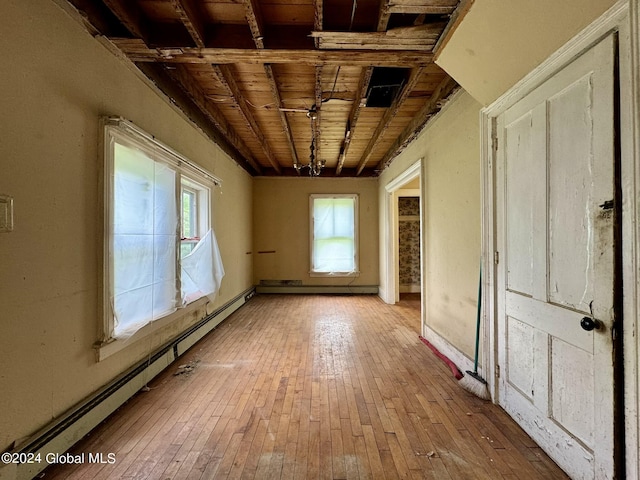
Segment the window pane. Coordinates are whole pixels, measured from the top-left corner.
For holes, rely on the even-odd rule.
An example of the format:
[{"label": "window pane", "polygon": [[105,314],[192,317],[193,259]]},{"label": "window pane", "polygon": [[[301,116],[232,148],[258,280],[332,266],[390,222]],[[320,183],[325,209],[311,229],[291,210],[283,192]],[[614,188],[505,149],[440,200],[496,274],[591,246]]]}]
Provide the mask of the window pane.
[{"label": "window pane", "polygon": [[314,233],[312,271],[325,273],[338,272],[354,272],[357,268],[355,258],[355,198],[314,198],[313,203],[313,235]]},{"label": "window pane", "polygon": [[197,212],[196,201],[196,194],[197,193],[182,189],[182,236],[185,238],[192,238],[197,236],[196,216]]}]

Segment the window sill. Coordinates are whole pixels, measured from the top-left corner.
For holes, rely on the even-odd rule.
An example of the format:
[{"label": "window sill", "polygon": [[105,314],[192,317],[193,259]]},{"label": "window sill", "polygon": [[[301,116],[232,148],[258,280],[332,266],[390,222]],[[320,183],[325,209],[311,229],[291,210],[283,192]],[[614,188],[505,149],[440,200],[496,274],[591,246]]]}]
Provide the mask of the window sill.
[{"label": "window sill", "polygon": [[203,297],[188,304],[185,308],[181,308],[166,316],[146,325],[136,332],[131,337],[124,339],[113,339],[103,342],[99,342],[94,345],[96,356],[96,362],[100,362],[131,346],[141,340],[145,339],[164,328],[177,321],[187,316],[198,309],[206,306],[207,310],[209,309],[209,298]]},{"label": "window sill", "polygon": [[312,272],[309,272],[310,277],[357,277],[361,274],[360,273],[359,271],[351,272],[316,272],[310,271]]}]

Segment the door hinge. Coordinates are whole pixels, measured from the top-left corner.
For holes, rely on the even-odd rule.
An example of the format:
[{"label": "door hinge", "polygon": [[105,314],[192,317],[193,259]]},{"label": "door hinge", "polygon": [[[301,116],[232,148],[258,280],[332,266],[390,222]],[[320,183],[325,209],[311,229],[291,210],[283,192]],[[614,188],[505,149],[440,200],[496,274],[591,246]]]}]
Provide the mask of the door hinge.
[{"label": "door hinge", "polygon": [[500,366],[496,364],[494,369],[495,371],[495,378],[500,378]]},{"label": "door hinge", "polygon": [[497,136],[493,136],[492,139],[492,149],[495,153],[498,149],[498,140]]},{"label": "door hinge", "polygon": [[497,265],[499,264],[499,253],[500,252],[496,251],[494,253],[494,264]]}]

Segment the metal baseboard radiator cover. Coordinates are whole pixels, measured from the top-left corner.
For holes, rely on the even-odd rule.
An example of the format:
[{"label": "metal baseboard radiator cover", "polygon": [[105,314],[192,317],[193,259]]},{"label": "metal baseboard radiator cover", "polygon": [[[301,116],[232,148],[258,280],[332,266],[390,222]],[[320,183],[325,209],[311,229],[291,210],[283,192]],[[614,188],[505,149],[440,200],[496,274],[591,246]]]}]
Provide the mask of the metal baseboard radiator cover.
[{"label": "metal baseboard radiator cover", "polygon": [[[65,452],[140,390],[153,378],[160,373],[203,337],[255,295],[255,288],[251,287],[197,323],[114,380],[88,399],[71,409],[64,415],[35,434],[23,444],[8,452],[21,454],[26,458],[33,458],[39,454],[42,459],[49,453],[61,454]],[[0,478],[31,479],[47,467],[47,462],[40,462],[6,465],[0,469]]]},{"label": "metal baseboard radiator cover", "polygon": [[339,294],[352,295],[369,294],[378,295],[378,285],[306,285],[296,283],[276,284],[264,283],[262,281],[256,287],[257,294]]}]

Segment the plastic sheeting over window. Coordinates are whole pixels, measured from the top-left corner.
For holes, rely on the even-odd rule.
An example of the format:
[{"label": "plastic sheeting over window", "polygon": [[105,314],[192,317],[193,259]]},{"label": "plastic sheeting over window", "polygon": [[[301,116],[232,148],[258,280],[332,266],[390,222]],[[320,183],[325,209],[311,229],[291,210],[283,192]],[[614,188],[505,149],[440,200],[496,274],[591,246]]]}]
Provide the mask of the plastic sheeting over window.
[{"label": "plastic sheeting over window", "polygon": [[218,291],[225,272],[216,239],[212,230],[209,230],[193,249],[190,254],[184,257],[181,262],[182,272],[181,278],[182,286],[182,304],[185,305],[203,296],[208,296],[213,294]]},{"label": "plastic sheeting over window", "polygon": [[[105,290],[106,304],[105,339],[126,339],[146,325],[169,314],[203,296],[213,296],[219,289],[225,271],[214,233],[210,228],[188,254],[181,258],[180,250],[182,215],[180,200],[181,185],[185,182],[195,185],[200,178],[185,174],[183,169],[184,159],[172,160],[167,152],[111,126],[107,126],[107,171],[110,176],[107,182],[108,200],[106,225],[107,245]],[[209,218],[209,193],[198,207],[202,218]],[[208,192],[209,188],[202,184],[200,190]],[[203,219],[202,225],[209,225]]]},{"label": "plastic sheeting over window", "polygon": [[355,195],[335,197],[312,196],[313,229],[312,252],[312,272],[316,273],[337,274],[349,274],[357,272],[357,248],[356,243],[357,219],[357,198]]},{"label": "plastic sheeting over window", "polygon": [[169,167],[151,159],[141,152],[120,144],[116,143],[114,159],[113,225],[112,237],[114,335],[119,336],[129,336],[150,321],[166,316],[177,308],[176,293],[176,250],[178,217],[175,196],[176,173]]}]

